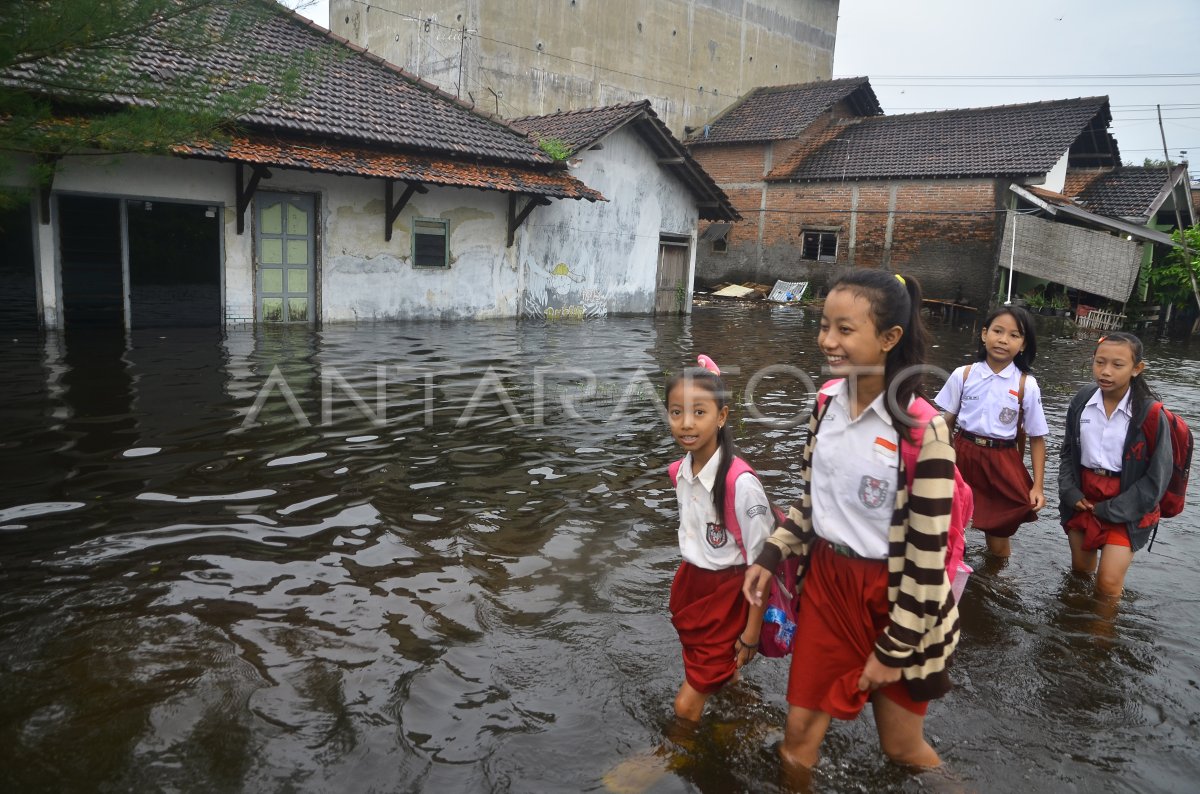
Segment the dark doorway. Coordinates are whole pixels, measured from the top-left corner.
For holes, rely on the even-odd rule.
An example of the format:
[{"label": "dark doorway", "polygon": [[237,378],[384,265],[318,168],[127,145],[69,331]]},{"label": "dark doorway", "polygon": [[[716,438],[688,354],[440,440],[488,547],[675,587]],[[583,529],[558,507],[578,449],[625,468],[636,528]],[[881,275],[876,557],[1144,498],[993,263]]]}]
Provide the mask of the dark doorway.
[{"label": "dark doorway", "polygon": [[36,290],[36,263],[34,259],[33,233],[31,207],[27,204],[0,212],[0,328],[6,330],[18,330],[36,328],[38,324],[38,308]]},{"label": "dark doorway", "polygon": [[116,199],[73,196],[59,196],[58,203],[62,296],[65,326],[83,325],[124,326],[124,309],[119,204]]},{"label": "dark doorway", "polygon": [[219,218],[220,212],[217,207],[154,201],[127,201],[131,325],[135,328],[216,326],[222,322],[220,276],[221,260]]}]

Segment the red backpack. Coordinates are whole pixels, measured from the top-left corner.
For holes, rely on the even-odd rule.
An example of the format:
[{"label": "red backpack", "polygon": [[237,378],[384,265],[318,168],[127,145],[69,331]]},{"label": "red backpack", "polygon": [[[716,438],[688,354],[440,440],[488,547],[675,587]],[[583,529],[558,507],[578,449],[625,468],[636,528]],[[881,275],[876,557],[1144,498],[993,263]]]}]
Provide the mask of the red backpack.
[{"label": "red backpack", "polygon": [[[946,560],[947,579],[951,586],[955,601],[959,604],[967,579],[974,570],[963,561],[965,546],[965,530],[973,516],[974,502],[972,489],[962,477],[956,465],[947,543]],[[910,491],[914,480],[918,457],[926,426],[940,413],[923,397],[916,397],[909,406],[909,413],[922,424],[910,428],[911,442],[900,435],[900,452],[905,464],[907,483]],[[837,383],[840,379],[825,382],[817,396],[817,410],[821,411],[828,399],[824,392],[826,388]]]},{"label": "red backpack", "polygon": [[[797,600],[796,582],[798,571],[798,558],[793,555],[784,560],[774,578],[766,609],[760,634],[759,651],[762,655],[776,658],[785,656],[791,651],[794,637]],[[751,466],[742,458],[734,456],[725,479],[725,506],[722,518],[724,527],[729,531],[748,565],[754,563],[748,556],[737,517],[735,496],[736,480],[744,473],[756,474]],[[672,485],[677,485],[678,473],[683,459],[670,463],[669,474]],[[777,525],[781,525],[785,519],[783,512],[772,503],[771,507]]]},{"label": "red backpack", "polygon": [[1155,448],[1157,440],[1159,411],[1166,416],[1172,445],[1173,469],[1166,491],[1159,504],[1162,518],[1178,516],[1185,506],[1185,495],[1190,471],[1194,442],[1192,433],[1183,419],[1169,410],[1160,402],[1155,401],[1151,406],[1143,425],[1143,430],[1151,449]]}]

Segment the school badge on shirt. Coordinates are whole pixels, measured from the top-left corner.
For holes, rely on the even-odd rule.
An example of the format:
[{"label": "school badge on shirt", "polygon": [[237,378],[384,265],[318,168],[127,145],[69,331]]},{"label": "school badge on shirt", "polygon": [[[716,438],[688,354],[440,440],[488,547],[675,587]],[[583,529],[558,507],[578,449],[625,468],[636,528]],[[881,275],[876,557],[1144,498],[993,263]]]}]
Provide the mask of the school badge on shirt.
[{"label": "school badge on shirt", "polygon": [[866,475],[861,480],[858,495],[862,504],[871,509],[876,509],[884,505],[888,492],[887,481]]},{"label": "school badge on shirt", "polygon": [[713,548],[721,548],[726,545],[728,538],[728,534],[726,530],[722,525],[708,522],[706,536],[708,544]]},{"label": "school badge on shirt", "polygon": [[1000,422],[1005,425],[1013,423],[1016,419],[1018,415],[1018,411],[1010,407],[1005,407],[1000,410],[998,417]]}]

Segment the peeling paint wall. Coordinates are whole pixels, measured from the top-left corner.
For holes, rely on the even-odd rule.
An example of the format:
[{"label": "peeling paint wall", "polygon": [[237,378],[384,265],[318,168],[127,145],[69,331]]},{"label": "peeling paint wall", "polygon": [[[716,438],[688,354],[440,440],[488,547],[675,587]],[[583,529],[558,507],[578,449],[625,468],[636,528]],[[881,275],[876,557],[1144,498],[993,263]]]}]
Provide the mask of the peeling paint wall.
[{"label": "peeling paint wall", "polygon": [[[623,130],[607,140],[603,150],[584,153],[583,162],[573,173],[605,194],[611,202],[559,201],[535,209],[517,232],[514,245],[506,248],[508,195],[492,191],[430,187],[428,194],[415,194],[395,221],[391,242],[384,238],[384,181],[274,169],[258,190],[310,195],[316,198],[316,291],[319,321],[327,323],[408,319],[479,319],[531,315],[550,317],[653,312],[659,233],[694,234],[697,213],[693,198],[682,184],[660,169],[651,153],[634,133]],[[144,200],[199,202],[217,207],[222,221],[224,321],[231,326],[255,321],[254,204],[247,210],[245,234],[236,234],[234,165],[166,157],[129,156],[118,158],[67,158],[55,182],[55,192]],[[57,226],[38,226],[36,237],[41,308],[47,327],[62,325]],[[449,232],[449,268],[419,268],[412,266],[412,221],[415,217],[446,219]]]},{"label": "peeling paint wall", "polygon": [[603,140],[603,149],[579,152],[580,163],[571,173],[610,200],[595,203],[564,201],[536,209],[524,223],[520,259],[524,283],[521,310],[522,316],[559,317],[601,316],[611,313],[651,313],[654,309],[660,233],[693,236],[699,214],[693,197],[682,182],[661,168],[647,145],[628,126]]},{"label": "peeling paint wall", "polygon": [[648,97],[659,115],[678,137],[686,126],[700,126],[754,86],[805,82],[831,78],[840,0],[648,0],[638,3],[615,3],[610,0],[511,0],[502,3],[477,0],[427,0],[419,6],[399,0],[376,0],[370,6],[353,0],[330,0],[330,27],[334,32],[483,109],[508,118],[603,105]]}]

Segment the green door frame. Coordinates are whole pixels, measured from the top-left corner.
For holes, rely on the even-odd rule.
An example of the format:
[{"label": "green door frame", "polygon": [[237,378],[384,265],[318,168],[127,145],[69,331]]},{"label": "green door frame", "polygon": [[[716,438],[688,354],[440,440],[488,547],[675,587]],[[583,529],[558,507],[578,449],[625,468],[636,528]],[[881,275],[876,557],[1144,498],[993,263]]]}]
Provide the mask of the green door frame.
[{"label": "green door frame", "polygon": [[310,195],[259,191],[255,197],[255,318],[257,323],[314,323],[316,319],[315,269],[315,197]]}]

